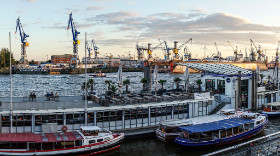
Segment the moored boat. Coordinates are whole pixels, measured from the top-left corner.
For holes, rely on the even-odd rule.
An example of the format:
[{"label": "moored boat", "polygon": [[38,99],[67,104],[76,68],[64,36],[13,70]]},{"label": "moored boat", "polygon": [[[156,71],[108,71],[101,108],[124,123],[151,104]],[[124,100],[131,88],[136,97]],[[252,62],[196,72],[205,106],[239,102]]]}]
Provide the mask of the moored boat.
[{"label": "moored boat", "polygon": [[273,102],[275,103],[270,103],[264,104],[264,110],[260,113],[265,114],[270,117],[276,116],[280,116],[280,102]]},{"label": "moored boat", "polygon": [[106,77],[106,74],[99,72],[100,73],[95,73],[88,75],[91,77]]},{"label": "moored boat", "polygon": [[239,115],[243,114],[243,111],[237,111],[234,109],[225,109],[220,112],[220,114],[216,114],[207,116],[196,117],[187,119],[174,119],[162,121],[159,124],[158,128],[155,130],[156,136],[159,140],[166,142],[170,141],[174,141],[175,138],[181,135],[182,131],[178,129],[179,127],[193,125],[205,123],[215,122],[218,121],[231,118],[241,116]]},{"label": "moored boat", "polygon": [[264,127],[268,124],[268,120],[266,116],[258,113],[244,113],[238,118],[233,118],[222,120],[216,122],[208,123],[194,125],[181,127],[178,128],[184,132],[180,136],[175,139],[175,143],[177,143],[183,146],[190,147],[216,146],[225,144],[230,143],[248,138],[253,136],[263,131]]},{"label": "moored boat", "polygon": [[85,126],[81,127],[80,131],[68,132],[46,133],[39,134],[31,133],[16,133],[0,134],[0,155],[70,155],[93,154],[98,154],[109,151],[117,149],[120,147],[120,143],[124,138],[124,133],[113,133],[107,130],[103,130],[96,126]]}]

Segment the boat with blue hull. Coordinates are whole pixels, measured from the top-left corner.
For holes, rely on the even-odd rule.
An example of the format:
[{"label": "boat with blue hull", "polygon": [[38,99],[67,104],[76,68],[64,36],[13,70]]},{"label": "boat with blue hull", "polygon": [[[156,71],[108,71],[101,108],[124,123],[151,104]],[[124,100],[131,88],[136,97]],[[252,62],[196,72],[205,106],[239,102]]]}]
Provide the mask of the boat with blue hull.
[{"label": "boat with blue hull", "polygon": [[239,118],[235,118],[227,119],[211,123],[208,123],[188,126],[180,127],[178,128],[183,131],[182,135],[181,135],[175,139],[175,143],[188,147],[195,147],[212,146],[216,146],[231,143],[251,137],[263,131],[264,127],[268,124],[268,120],[266,115],[264,115],[257,113],[243,113]]}]

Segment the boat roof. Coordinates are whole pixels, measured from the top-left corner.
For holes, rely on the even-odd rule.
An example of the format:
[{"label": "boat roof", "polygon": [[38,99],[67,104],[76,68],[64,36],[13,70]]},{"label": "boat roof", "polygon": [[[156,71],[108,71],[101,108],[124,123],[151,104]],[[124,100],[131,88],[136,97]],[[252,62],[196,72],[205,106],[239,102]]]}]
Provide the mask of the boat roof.
[{"label": "boat roof", "polygon": [[174,119],[162,121],[159,123],[168,127],[175,127],[188,125],[199,124],[211,122],[215,122],[221,120],[227,119],[227,117],[225,116],[214,114],[213,115],[205,116],[196,117],[192,118],[184,119]]},{"label": "boat roof", "polygon": [[0,142],[33,142],[37,143],[52,142],[72,141],[77,140],[81,140],[83,139],[81,135],[77,132],[65,132],[60,133],[44,133],[40,134],[30,133],[16,133],[0,134]]},{"label": "boat roof", "polygon": [[189,126],[179,127],[180,130],[185,131],[189,133],[196,133],[212,131],[217,130],[223,130],[239,126],[240,125],[241,125],[252,122],[254,120],[239,118],[230,118],[232,119],[227,119],[218,121],[216,122],[208,123],[193,125]]},{"label": "boat roof", "polygon": [[280,106],[280,102],[272,102],[274,103],[268,103],[262,105],[269,106]]},{"label": "boat roof", "polygon": [[81,130],[86,131],[92,131],[97,130],[101,130],[101,128],[97,126],[81,126],[81,128],[80,126]]}]

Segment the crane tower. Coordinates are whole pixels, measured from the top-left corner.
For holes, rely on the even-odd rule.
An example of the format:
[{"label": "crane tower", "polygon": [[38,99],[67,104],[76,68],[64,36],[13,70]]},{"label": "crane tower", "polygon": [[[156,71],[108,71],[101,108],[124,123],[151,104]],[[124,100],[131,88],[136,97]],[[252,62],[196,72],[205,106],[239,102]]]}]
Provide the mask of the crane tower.
[{"label": "crane tower", "polygon": [[26,52],[26,47],[30,46],[29,45],[29,44],[26,40],[27,36],[28,37],[30,36],[26,34],[25,33],[23,29],[22,25],[19,18],[18,18],[16,22],[16,29],[15,33],[16,33],[18,29],[20,34],[21,40],[21,56],[20,63],[24,65],[28,65],[28,62]]},{"label": "crane tower", "polygon": [[80,34],[75,27],[75,26],[72,16],[72,11],[69,15],[68,27],[67,30],[71,29],[69,28],[71,27],[73,39],[73,57],[71,59],[70,65],[71,67],[73,65],[75,68],[78,62],[78,45],[80,44],[80,40],[78,40],[78,34]]}]

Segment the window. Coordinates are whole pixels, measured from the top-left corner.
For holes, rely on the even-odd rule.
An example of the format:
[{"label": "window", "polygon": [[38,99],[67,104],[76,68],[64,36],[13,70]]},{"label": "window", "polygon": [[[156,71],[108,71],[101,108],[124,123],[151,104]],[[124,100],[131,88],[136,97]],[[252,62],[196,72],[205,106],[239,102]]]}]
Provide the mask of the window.
[{"label": "window", "polygon": [[211,79],[206,79],[205,81],[206,87],[206,91],[211,91],[215,90],[215,80]]},{"label": "window", "polygon": [[97,139],[97,142],[102,142],[104,140],[102,139]]},{"label": "window", "polygon": [[90,139],[89,144],[92,144],[96,142],[95,140],[91,140]]},{"label": "window", "polygon": [[225,94],[225,80],[217,80],[217,90],[218,94]]}]

